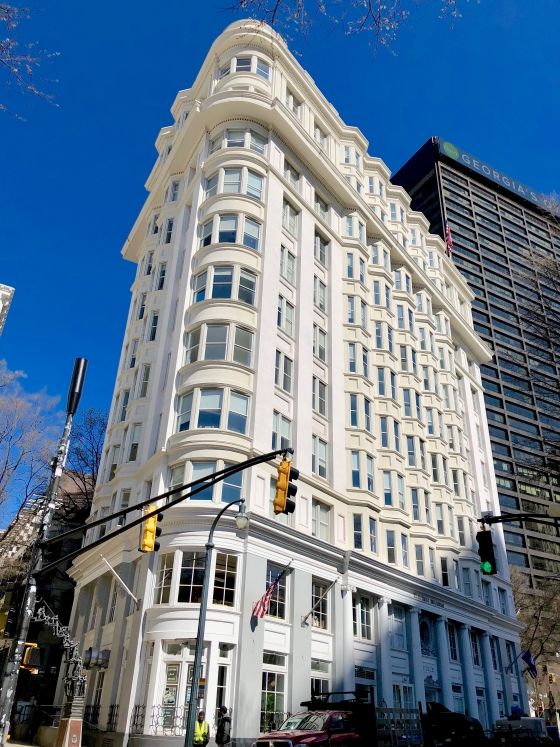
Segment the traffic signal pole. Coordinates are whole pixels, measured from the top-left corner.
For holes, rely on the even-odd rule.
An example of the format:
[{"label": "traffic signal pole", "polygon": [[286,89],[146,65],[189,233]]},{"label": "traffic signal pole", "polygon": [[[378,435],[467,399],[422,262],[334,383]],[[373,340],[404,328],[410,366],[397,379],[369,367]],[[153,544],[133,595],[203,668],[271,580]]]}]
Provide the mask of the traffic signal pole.
[{"label": "traffic signal pole", "polygon": [[41,570],[43,558],[43,543],[48,537],[57,502],[59,483],[66,460],[73,418],[78,408],[87,367],[87,359],[76,358],[67,401],[66,421],[56,454],[51,463],[51,477],[46,497],[46,504],[39,533],[32,550],[30,566],[26,584],[26,589],[17,627],[4,673],[0,695],[0,737],[2,744],[6,744],[10,725],[10,719],[20,667],[22,665],[26,639],[35,609],[37,585],[35,576]]}]

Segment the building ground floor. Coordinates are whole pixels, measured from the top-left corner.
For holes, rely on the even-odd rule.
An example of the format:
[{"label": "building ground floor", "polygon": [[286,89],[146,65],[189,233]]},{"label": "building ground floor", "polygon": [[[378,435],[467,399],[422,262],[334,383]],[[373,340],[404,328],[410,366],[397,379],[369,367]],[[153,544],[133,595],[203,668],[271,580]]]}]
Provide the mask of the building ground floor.
[{"label": "building ground floor", "polygon": [[[313,692],[373,690],[377,705],[414,708],[433,700],[476,717],[488,728],[515,705],[528,710],[526,687],[518,665],[520,624],[498,610],[354,552],[344,552],[313,537],[305,537],[269,519],[258,518],[242,533],[226,520],[222,531],[216,534],[205,637],[202,677],[197,688],[197,708],[203,708],[214,731],[217,709],[224,704],[231,712],[235,744],[244,747],[291,713],[297,712]],[[137,606],[93,556],[86,555],[77,570],[78,586],[72,620],[73,635],[82,647],[111,650],[107,668],[88,672],[86,720],[111,735],[114,747],[127,742],[139,746],[150,737],[180,744],[185,728],[197,632],[207,520],[188,521],[187,517],[174,525],[159,553],[138,557],[138,553],[109,546],[106,556],[138,599]],[[273,595],[268,615],[258,620],[251,613],[268,585],[288,565]],[[62,701],[62,682],[56,698]]]}]

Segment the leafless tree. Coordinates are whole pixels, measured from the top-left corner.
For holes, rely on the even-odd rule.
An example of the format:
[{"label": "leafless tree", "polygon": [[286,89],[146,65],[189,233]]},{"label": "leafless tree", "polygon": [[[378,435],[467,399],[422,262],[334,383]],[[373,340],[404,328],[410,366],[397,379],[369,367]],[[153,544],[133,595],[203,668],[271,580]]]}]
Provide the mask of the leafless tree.
[{"label": "leafless tree", "polygon": [[108,419],[108,411],[104,409],[98,409],[91,407],[76,417],[73,424],[69,451],[66,465],[65,478],[61,483],[60,496],[60,511],[66,520],[74,520],[83,523],[89,514],[101,461],[103,445]]},{"label": "leafless tree", "polygon": [[[330,0],[248,0],[235,0],[227,7],[230,11],[243,13],[254,19],[268,24],[290,41],[298,37],[305,41],[313,29],[321,27],[324,33],[328,34],[340,28],[347,35],[361,35],[376,51],[380,46],[390,48],[395,41],[399,30],[411,19],[411,14],[422,4],[421,0]],[[459,0],[441,0],[440,17],[450,17],[453,22],[459,15]]]},{"label": "leafless tree", "polygon": [[49,461],[55,445],[57,416],[55,412],[57,398],[49,397],[43,392],[29,394],[24,391],[19,381],[25,375],[21,372],[12,372],[7,367],[5,361],[0,362],[0,511],[9,500],[21,504],[34,493],[40,493],[44,490],[48,476]]},{"label": "leafless tree", "polygon": [[[24,6],[14,5],[0,0],[0,24],[4,29],[3,38],[0,38],[0,64],[6,73],[6,87],[14,85],[24,92],[28,92],[49,103],[53,103],[54,96],[39,89],[38,86],[48,80],[38,76],[38,68],[44,63],[51,59],[59,53],[48,53],[37,48],[35,43],[20,45],[17,33],[17,28],[22,21],[32,18],[32,10],[30,6]],[[0,102],[0,111],[8,112],[7,107]]]}]

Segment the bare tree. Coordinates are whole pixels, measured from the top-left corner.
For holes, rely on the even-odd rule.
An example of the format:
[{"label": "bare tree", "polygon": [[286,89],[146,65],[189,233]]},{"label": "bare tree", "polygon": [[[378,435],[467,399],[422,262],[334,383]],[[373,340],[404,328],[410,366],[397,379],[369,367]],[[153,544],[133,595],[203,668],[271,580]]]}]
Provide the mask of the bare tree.
[{"label": "bare tree", "polygon": [[98,409],[91,407],[78,415],[73,424],[70,444],[65,473],[65,480],[61,482],[59,512],[63,512],[64,519],[78,521],[82,524],[89,514],[101,461],[104,440],[108,419],[108,411],[104,409]]},{"label": "bare tree", "polygon": [[[6,88],[13,84],[22,91],[28,92],[49,103],[53,103],[54,96],[40,90],[38,86],[47,80],[38,76],[38,69],[42,64],[57,55],[59,53],[48,53],[44,50],[38,50],[33,42],[22,46],[18,41],[17,28],[22,20],[30,19],[32,11],[29,6],[20,6],[0,1],[0,23],[4,28],[5,37],[0,39],[0,63],[6,74]],[[7,107],[0,102],[0,111],[8,111]]]},{"label": "bare tree", "polygon": [[[340,27],[346,35],[360,34],[376,51],[380,46],[390,48],[395,41],[399,30],[411,19],[411,14],[422,4],[421,0],[330,0],[251,0],[233,0],[227,10],[248,14],[251,18],[268,24],[291,41],[298,37],[305,41],[313,28],[321,27],[328,34]],[[441,0],[440,17],[450,17],[453,23],[460,14],[458,8],[459,0]]]},{"label": "bare tree", "polygon": [[44,490],[49,472],[49,461],[55,445],[57,416],[54,410],[58,399],[54,397],[49,397],[43,392],[29,394],[23,390],[18,380],[25,376],[22,372],[11,372],[4,361],[0,365],[0,510],[10,501],[16,501],[18,505],[23,503],[34,493],[39,493]]},{"label": "bare tree", "polygon": [[556,655],[560,650],[560,576],[552,576],[542,579],[538,589],[530,588],[527,584],[526,574],[513,566],[510,570],[515,607],[518,619],[525,626],[520,635],[522,651],[529,649],[537,666],[537,679],[526,678],[532,704],[536,711],[546,708],[554,708],[554,696],[559,697],[559,682],[553,686],[549,679],[549,674],[556,674],[560,668],[560,664]]}]

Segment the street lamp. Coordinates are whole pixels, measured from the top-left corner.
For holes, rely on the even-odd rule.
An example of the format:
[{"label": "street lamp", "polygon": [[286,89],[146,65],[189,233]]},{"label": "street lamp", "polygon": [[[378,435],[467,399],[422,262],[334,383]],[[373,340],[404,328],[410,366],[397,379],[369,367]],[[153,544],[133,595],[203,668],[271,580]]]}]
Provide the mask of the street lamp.
[{"label": "street lamp", "polygon": [[205,547],[206,551],[204,566],[204,573],[195,654],[193,669],[193,675],[188,706],[187,722],[184,747],[194,747],[194,733],[196,717],[196,705],[198,690],[198,686],[201,670],[204,641],[204,633],[206,618],[210,577],[209,570],[214,546],[213,537],[215,529],[221,517],[231,506],[239,504],[239,511],[235,518],[237,528],[243,530],[248,526],[249,518],[246,513],[245,500],[241,499],[227,504],[217,515],[213,521]]}]

